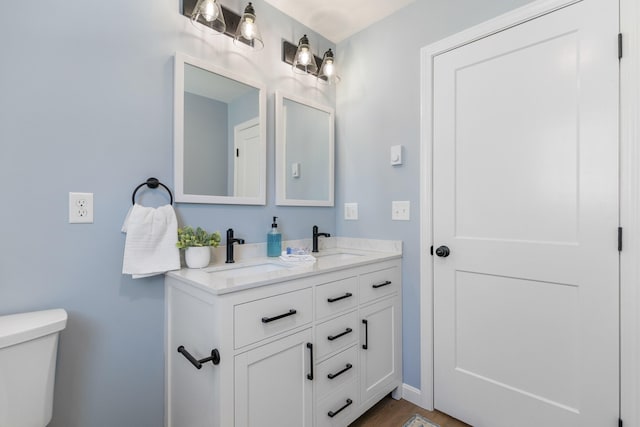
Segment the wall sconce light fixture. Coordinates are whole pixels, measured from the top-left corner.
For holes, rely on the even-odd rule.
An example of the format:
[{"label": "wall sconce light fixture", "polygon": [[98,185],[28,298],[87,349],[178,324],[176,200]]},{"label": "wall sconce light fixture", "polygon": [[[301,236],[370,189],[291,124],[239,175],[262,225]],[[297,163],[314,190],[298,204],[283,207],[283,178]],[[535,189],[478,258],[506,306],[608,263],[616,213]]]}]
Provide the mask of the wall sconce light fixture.
[{"label": "wall sconce light fixture", "polygon": [[220,34],[224,33],[226,29],[226,25],[220,5],[216,0],[198,0],[196,4],[192,8],[190,15],[191,21],[196,27],[198,27],[197,23],[212,30],[215,34]]},{"label": "wall sconce light fixture", "polygon": [[337,75],[334,60],[334,55],[331,49],[328,49],[324,54],[321,66],[318,74],[318,78],[330,84],[334,84],[339,82],[340,80],[339,76]]},{"label": "wall sconce light fixture", "polygon": [[250,46],[257,50],[263,49],[264,45],[261,34],[256,23],[255,11],[250,1],[244,11],[244,13],[237,27],[234,40],[235,43],[242,43]]},{"label": "wall sconce light fixture", "polygon": [[256,18],[255,11],[250,1],[244,11],[242,17],[234,12],[219,4],[219,0],[183,0],[181,12],[184,16],[189,17],[194,25],[200,28],[200,24],[212,30],[217,34],[224,34],[234,39],[234,43],[241,44],[251,47],[255,50],[261,50],[264,46],[261,35],[256,23]]},{"label": "wall sconce light fixture", "polygon": [[290,64],[295,72],[305,74],[310,74],[327,83],[336,83],[340,80],[336,73],[334,55],[331,49],[326,51],[323,58],[314,55],[310,49],[308,37],[305,34],[299,41],[297,46],[283,39],[282,58],[283,62]]}]

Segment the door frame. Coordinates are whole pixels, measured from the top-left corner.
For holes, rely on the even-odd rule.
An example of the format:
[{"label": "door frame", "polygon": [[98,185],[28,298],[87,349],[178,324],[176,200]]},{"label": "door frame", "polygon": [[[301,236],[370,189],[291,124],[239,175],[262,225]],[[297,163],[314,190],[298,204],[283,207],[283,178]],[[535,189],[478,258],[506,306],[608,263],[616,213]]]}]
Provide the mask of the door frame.
[{"label": "door frame", "polygon": [[[640,427],[640,405],[636,405],[640,398],[640,337],[640,291],[638,287],[640,280],[640,173],[639,122],[640,116],[640,10],[640,0],[619,0],[620,16],[620,30],[623,35],[623,55],[620,65],[620,196],[619,207],[620,223],[623,228],[623,250],[620,257],[620,400],[621,416],[625,426]],[[420,309],[421,389],[419,393],[411,393],[410,400],[424,408],[432,410],[434,406],[433,323],[433,258],[429,252],[433,242],[432,199],[432,152],[433,148],[432,119],[433,109],[432,102],[433,90],[432,83],[434,58],[438,55],[580,1],[576,0],[539,0],[424,47],[420,50],[421,62],[420,198]]]}]

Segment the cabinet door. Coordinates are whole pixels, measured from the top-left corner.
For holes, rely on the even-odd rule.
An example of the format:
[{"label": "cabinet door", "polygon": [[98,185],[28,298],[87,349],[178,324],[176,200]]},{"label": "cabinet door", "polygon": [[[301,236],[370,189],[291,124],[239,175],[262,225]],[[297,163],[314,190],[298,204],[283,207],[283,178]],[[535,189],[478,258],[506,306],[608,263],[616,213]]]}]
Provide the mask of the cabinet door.
[{"label": "cabinet door", "polygon": [[235,413],[236,427],[260,427],[267,426],[290,427],[311,427],[313,422],[312,413],[312,381],[308,376],[312,370],[311,350],[307,345],[312,339],[311,328],[235,356]]},{"label": "cabinet door", "polygon": [[361,391],[362,401],[366,404],[369,399],[377,398],[380,393],[386,394],[399,384],[401,377],[401,338],[399,297],[395,296],[362,308],[361,313]]}]

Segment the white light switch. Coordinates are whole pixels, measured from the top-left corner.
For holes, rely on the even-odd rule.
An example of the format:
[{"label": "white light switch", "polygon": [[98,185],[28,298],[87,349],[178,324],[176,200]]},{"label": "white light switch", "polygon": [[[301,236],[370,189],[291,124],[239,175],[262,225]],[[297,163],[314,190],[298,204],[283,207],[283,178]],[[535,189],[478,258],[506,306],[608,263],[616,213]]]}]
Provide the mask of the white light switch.
[{"label": "white light switch", "polygon": [[410,220],[410,201],[392,201],[392,220],[406,220],[406,221]]},{"label": "white light switch", "polygon": [[391,165],[401,165],[402,163],[402,145],[395,145],[390,148],[390,159]]},{"label": "white light switch", "polygon": [[292,163],[291,168],[291,172],[292,178],[299,178],[300,176],[300,163],[295,162],[297,163]]},{"label": "white light switch", "polygon": [[358,220],[358,203],[345,203],[344,206],[344,219],[347,220]]}]

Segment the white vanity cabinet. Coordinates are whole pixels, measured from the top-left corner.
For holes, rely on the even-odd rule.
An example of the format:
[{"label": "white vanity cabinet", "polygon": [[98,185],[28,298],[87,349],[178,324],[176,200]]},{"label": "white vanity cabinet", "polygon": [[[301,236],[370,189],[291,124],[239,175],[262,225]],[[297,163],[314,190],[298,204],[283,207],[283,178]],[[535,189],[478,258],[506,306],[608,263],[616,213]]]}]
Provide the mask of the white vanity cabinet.
[{"label": "white vanity cabinet", "polygon": [[[346,426],[388,393],[401,385],[401,270],[399,257],[391,257],[381,261],[321,269],[253,287],[220,290],[209,289],[208,285],[173,274],[166,275],[166,426],[171,427],[289,426],[296,427]],[[178,349],[181,345],[196,361],[208,358],[215,348],[221,357],[218,365],[205,361],[199,370]]]}]

